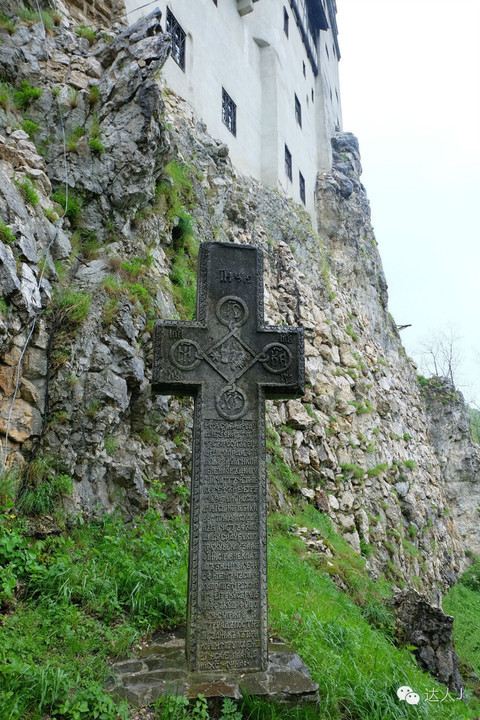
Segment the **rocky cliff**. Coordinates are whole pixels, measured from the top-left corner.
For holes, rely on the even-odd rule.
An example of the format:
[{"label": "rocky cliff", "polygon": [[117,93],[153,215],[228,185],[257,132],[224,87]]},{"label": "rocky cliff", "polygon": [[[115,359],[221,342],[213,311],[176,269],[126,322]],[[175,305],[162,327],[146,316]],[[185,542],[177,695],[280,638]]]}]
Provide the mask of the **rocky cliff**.
[{"label": "rocky cliff", "polygon": [[[473,522],[459,528],[457,512],[452,514],[445,486],[450,460],[437,436],[413,367],[387,309],[387,289],[371,225],[356,139],[348,133],[333,138],[334,168],[317,180],[318,224],[315,228],[305,210],[280,194],[234,172],[226,147],[213,139],[185,102],[161,86],[161,68],[169,53],[169,42],[161,32],[159,14],[127,30],[84,33],[59,17],[51,27],[21,20],[1,31],[0,71],[4,79],[0,96],[0,272],[1,308],[0,427],[6,476],[26,509],[58,523],[58,505],[68,513],[93,514],[120,507],[127,515],[145,507],[150,493],[161,499],[166,515],[184,512],[188,506],[192,401],[151,395],[152,331],[156,318],[187,317],[193,313],[197,243],[215,240],[257,244],[266,256],[266,319],[273,324],[303,324],[306,335],[307,390],[303,400],[268,402],[268,449],[271,507],[283,510],[298,502],[315,503],[365,558],[372,573],[386,572],[397,586],[411,585],[436,599],[463,565],[465,546],[478,547],[478,531]],[[454,462],[463,464],[463,445]]]}]

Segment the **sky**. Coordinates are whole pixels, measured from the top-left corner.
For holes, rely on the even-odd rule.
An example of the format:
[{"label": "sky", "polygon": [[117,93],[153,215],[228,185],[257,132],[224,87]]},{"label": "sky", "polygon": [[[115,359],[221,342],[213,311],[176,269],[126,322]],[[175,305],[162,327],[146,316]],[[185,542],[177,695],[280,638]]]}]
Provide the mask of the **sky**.
[{"label": "sky", "polygon": [[400,334],[408,353],[426,374],[424,346],[430,346],[442,334],[452,337],[460,361],[456,374],[456,384],[470,403],[480,404],[480,0],[337,0],[340,51],[340,80],[344,130],[352,132],[359,138],[363,169],[362,179],[370,199],[373,223],[389,287],[390,309],[398,325],[413,324]]}]

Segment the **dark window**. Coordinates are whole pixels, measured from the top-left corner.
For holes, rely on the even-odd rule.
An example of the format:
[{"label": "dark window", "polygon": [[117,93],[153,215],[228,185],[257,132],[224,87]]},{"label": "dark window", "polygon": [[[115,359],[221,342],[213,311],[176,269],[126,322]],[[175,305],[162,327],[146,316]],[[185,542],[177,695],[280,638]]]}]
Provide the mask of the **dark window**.
[{"label": "dark window", "polygon": [[298,98],[295,93],[295,114],[296,120],[300,127],[302,127],[302,111],[301,104]]},{"label": "dark window", "polygon": [[283,9],[283,22],[284,32],[287,37],[289,36],[289,16],[287,11],[285,7]]},{"label": "dark window", "polygon": [[303,62],[303,74],[305,78],[306,76],[306,69],[305,62]]},{"label": "dark window", "polygon": [[286,144],[285,146],[285,171],[287,176],[291,181],[292,179],[292,156]]},{"label": "dark window", "polygon": [[166,25],[166,30],[171,36],[171,56],[183,71],[185,69],[186,34],[169,8],[167,8]]},{"label": "dark window", "polygon": [[225,90],[226,89],[222,88],[222,118],[223,122],[234,136],[236,136],[236,104]]},{"label": "dark window", "polygon": [[305,180],[301,172],[299,172],[299,187],[300,197],[303,204],[307,203],[306,202],[305,184]]}]

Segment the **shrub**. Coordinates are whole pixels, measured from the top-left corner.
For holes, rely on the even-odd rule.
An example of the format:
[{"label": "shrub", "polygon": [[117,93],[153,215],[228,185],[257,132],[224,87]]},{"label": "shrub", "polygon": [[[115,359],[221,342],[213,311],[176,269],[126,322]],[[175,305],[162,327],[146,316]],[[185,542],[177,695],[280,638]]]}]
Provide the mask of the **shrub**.
[{"label": "shrub", "polygon": [[13,96],[14,103],[19,109],[24,110],[34,101],[41,97],[42,93],[41,89],[31,85],[25,80],[20,85],[20,87],[14,91]]}]

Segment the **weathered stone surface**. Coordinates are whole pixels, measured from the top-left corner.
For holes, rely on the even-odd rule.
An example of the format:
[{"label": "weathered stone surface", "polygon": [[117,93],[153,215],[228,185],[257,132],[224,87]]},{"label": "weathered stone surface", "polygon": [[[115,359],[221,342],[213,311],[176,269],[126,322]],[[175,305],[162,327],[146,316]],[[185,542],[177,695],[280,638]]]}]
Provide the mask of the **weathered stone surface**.
[{"label": "weathered stone surface", "polygon": [[263,256],[256,247],[208,242],[200,247],[197,293],[197,320],[192,322],[161,321],[157,323],[154,344],[153,387],[157,393],[195,394],[188,610],[187,658],[192,671],[267,670],[266,503],[264,397],[295,397],[304,393],[304,328],[264,327],[264,305]]},{"label": "weathered stone surface", "polygon": [[403,644],[415,646],[414,654],[420,666],[433,675],[451,690],[460,692],[463,683],[460,675],[458,659],[454,650],[453,635],[453,617],[444,614],[440,608],[433,606],[423,597],[413,590],[409,590],[397,595],[394,601],[394,606],[397,620],[396,629],[397,639]]},{"label": "weathered stone surface", "polygon": [[40,434],[41,428],[41,418],[39,412],[28,403],[21,399],[17,399],[13,402],[8,398],[0,401],[0,431],[4,436],[8,431],[8,437],[18,442],[23,442],[32,436]]},{"label": "weathered stone surface", "polygon": [[264,671],[241,673],[236,672],[210,673],[192,672],[188,670],[185,658],[184,638],[173,634],[159,639],[149,647],[144,649],[139,660],[128,660],[113,664],[111,669],[112,677],[107,689],[116,696],[127,699],[137,706],[147,705],[162,694],[172,694],[183,695],[192,700],[202,693],[209,701],[228,697],[239,700],[244,694],[262,696],[275,701],[291,703],[296,705],[303,702],[316,702],[318,698],[318,686],[312,679],[308,669],[297,654],[293,652],[283,643],[277,642],[269,644],[269,661]]}]

